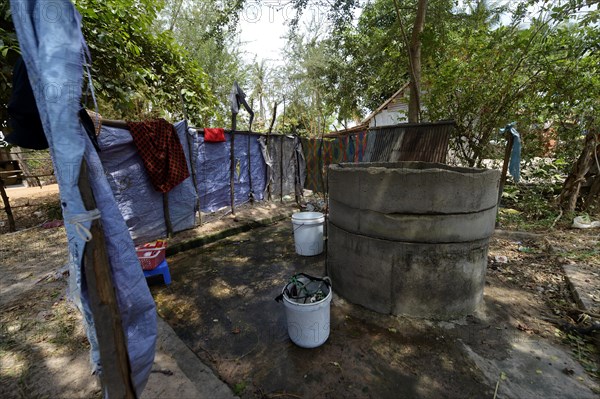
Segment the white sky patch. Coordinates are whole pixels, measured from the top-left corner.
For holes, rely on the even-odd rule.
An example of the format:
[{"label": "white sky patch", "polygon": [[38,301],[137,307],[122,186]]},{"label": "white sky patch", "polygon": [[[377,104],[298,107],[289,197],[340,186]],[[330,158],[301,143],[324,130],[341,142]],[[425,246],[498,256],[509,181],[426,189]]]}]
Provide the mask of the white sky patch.
[{"label": "white sky patch", "polygon": [[[297,13],[292,4],[289,0],[260,0],[247,2],[240,15],[240,23],[241,33],[240,37],[241,47],[244,51],[244,59],[248,62],[264,59],[283,65],[282,51],[287,43],[285,37],[289,29],[289,23]],[[304,11],[300,23],[300,30],[305,31],[311,20],[315,20],[322,24],[327,23],[327,9],[318,7],[315,2],[310,2]],[[355,20],[361,14],[359,9],[355,14]]]},{"label": "white sky patch", "polygon": [[293,17],[294,11],[291,5],[283,6],[280,1],[275,0],[271,1],[267,0],[259,4],[256,2],[248,2],[244,8],[240,15],[240,21],[241,33],[240,35],[241,45],[244,51],[244,57],[247,62],[252,62],[255,58],[258,62],[263,59],[281,62],[281,50],[284,48],[286,41],[284,37],[288,30],[287,22]]}]

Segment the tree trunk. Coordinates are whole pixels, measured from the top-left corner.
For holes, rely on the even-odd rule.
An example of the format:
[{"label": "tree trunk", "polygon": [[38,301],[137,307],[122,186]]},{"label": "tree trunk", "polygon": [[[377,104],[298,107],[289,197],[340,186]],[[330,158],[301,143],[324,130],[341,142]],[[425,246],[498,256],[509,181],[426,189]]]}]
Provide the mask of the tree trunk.
[{"label": "tree trunk", "polygon": [[584,206],[586,211],[590,213],[600,213],[600,173],[596,174],[589,192],[584,202]]},{"label": "tree trunk", "polygon": [[424,27],[427,4],[427,0],[419,0],[418,3],[415,21],[412,32],[409,50],[410,64],[410,94],[408,114],[408,119],[409,123],[417,123],[420,121],[421,103],[420,97],[421,77],[421,37]]},{"label": "tree trunk", "polygon": [[575,210],[579,196],[582,183],[585,181],[585,177],[596,160],[594,155],[597,151],[597,143],[600,142],[600,135],[593,133],[587,135],[585,140],[584,147],[580,156],[574,166],[571,172],[565,181],[564,185],[558,200],[560,207],[567,212],[572,212]]},{"label": "tree trunk", "polygon": [[269,135],[271,133],[276,120],[278,103],[274,101],[274,105],[272,119],[268,130]]}]

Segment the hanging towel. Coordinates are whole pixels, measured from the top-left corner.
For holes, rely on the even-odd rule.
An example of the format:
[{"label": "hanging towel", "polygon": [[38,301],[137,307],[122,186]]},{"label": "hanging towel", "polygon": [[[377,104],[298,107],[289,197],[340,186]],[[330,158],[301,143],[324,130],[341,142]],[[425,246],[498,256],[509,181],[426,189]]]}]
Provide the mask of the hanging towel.
[{"label": "hanging towel", "polygon": [[225,133],[223,128],[204,128],[204,141],[207,142],[224,142],[226,141],[224,133]]},{"label": "hanging towel", "polygon": [[518,183],[520,180],[520,171],[521,149],[521,139],[519,134],[515,127],[515,122],[509,124],[504,128],[500,129],[501,133],[505,135],[509,133],[513,135],[513,146],[511,152],[508,170],[514,181]]},{"label": "hanging towel", "polygon": [[133,138],[134,143],[141,157],[152,184],[157,191],[164,193],[169,191],[182,182],[190,176],[184,152],[174,127],[164,119],[141,122],[128,122],[127,124]]}]

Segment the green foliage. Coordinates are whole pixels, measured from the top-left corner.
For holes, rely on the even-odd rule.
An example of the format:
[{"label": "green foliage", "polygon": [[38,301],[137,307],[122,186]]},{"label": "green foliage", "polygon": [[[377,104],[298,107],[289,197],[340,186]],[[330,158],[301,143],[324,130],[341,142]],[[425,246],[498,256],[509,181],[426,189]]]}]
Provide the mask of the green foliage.
[{"label": "green foliage", "polygon": [[[491,157],[503,155],[491,142],[499,140],[499,129],[514,120],[523,138],[523,156],[526,160],[536,157],[557,155],[571,164],[580,151],[581,134],[597,126],[600,92],[599,11],[584,0],[564,1],[531,0],[498,6],[484,1],[461,2],[461,7],[452,1],[432,0],[428,2],[426,27],[421,37],[423,48],[423,95],[425,120],[455,119],[458,127],[451,144],[455,153],[463,163],[474,166]],[[327,60],[319,72],[319,86],[324,95],[325,109],[333,113],[339,122],[358,119],[369,110],[373,110],[408,80],[406,39],[402,36],[392,0],[376,0],[367,4],[355,25],[338,15],[353,8],[355,1],[341,0],[331,5],[335,17],[331,17],[333,28],[316,42],[324,48]],[[402,24],[409,30],[416,10],[416,2],[399,1]],[[297,8],[305,7],[307,2],[295,1]]]},{"label": "green foliage", "polygon": [[[339,14],[352,9],[355,2],[348,0],[336,2],[334,6],[335,12],[329,15],[333,26],[326,36],[314,39],[312,46],[321,49],[323,61],[318,71],[318,79],[324,107],[343,127],[351,121],[360,121],[369,110],[374,110],[408,81],[408,53],[406,40],[401,33],[400,25],[397,18],[393,0],[377,0],[366,4],[360,17],[355,24],[350,23],[349,17],[343,18]],[[423,57],[427,60],[442,57],[445,52],[448,34],[461,22],[452,14],[453,2],[446,0],[431,0],[428,9],[428,22],[422,35],[423,49]],[[415,1],[399,0],[403,26],[411,27],[417,10]],[[291,63],[298,64],[298,57],[287,56]],[[306,52],[300,59],[307,60],[310,53]]]},{"label": "green foliage", "polygon": [[206,73],[210,92],[215,95],[214,114],[210,121],[203,122],[217,126],[229,127],[231,115],[229,99],[229,94],[235,80],[245,89],[248,78],[248,71],[242,60],[241,51],[238,47],[239,33],[236,24],[243,1],[224,2],[213,0],[196,0],[192,1],[174,0],[167,0],[166,5],[155,24],[161,30],[171,31],[175,40],[185,48],[192,58],[202,69]]},{"label": "green foliage", "polygon": [[[171,32],[154,29],[154,22],[163,3],[149,0],[75,0],[75,4],[83,18],[82,29],[92,56],[92,76],[95,91],[98,97],[100,112],[104,117],[130,120],[159,116],[171,119],[183,117],[180,95],[184,97],[187,111],[192,122],[201,124],[213,116],[215,102],[206,74],[198,63],[175,40]],[[0,27],[0,73],[0,101],[6,105],[11,92],[12,66],[16,57],[17,45],[7,2],[0,7],[2,17]],[[5,109],[3,105],[1,119],[3,124],[6,120]],[[86,106],[93,107],[89,97]]]},{"label": "green foliage", "polygon": [[246,387],[246,384],[243,380],[242,382],[236,383],[233,388],[233,391],[234,395],[239,396],[245,391]]},{"label": "green foliage", "polygon": [[563,340],[563,342],[571,347],[571,351],[574,357],[578,359],[580,363],[588,374],[596,378],[600,378],[600,367],[597,360],[599,352],[597,346],[594,344],[593,339],[587,336],[577,334],[576,332],[565,332],[558,330],[554,333]]},{"label": "green foliage", "polygon": [[[269,87],[271,83],[269,81],[273,72],[268,66],[266,61],[262,60],[259,62],[255,60],[250,66],[250,85],[253,89],[249,96],[248,103],[255,113],[255,117],[254,121],[253,130],[258,131],[264,131],[268,128],[267,123],[267,109],[269,106]],[[275,97],[273,101],[278,101]]]},{"label": "green foliage", "polygon": [[537,185],[526,185],[506,186],[502,201],[502,206],[520,211],[526,218],[529,222],[540,221],[546,221],[555,217],[558,213],[552,205],[554,201],[554,197],[560,189],[560,184],[554,185],[541,184]]},{"label": "green foliage", "polygon": [[48,220],[63,220],[62,210],[61,206],[60,201],[49,203],[45,203],[38,209],[44,213],[44,217]]},{"label": "green foliage", "polygon": [[12,90],[12,69],[19,53],[18,42],[12,21],[10,15],[9,3],[7,2],[0,4],[0,129],[4,130],[6,127],[6,122],[8,118],[7,110],[7,106]]},{"label": "green foliage", "polygon": [[[566,176],[564,168],[566,163],[563,159],[552,160],[544,160],[533,163],[525,163],[521,175],[524,181],[529,183],[514,183],[509,179],[504,187],[500,203],[501,207],[498,217],[500,223],[506,228],[510,227],[520,230],[546,230],[552,226],[556,225],[560,213],[556,206],[556,199],[561,190],[562,184]],[[564,216],[564,220],[573,220],[570,216]]]},{"label": "green foliage", "polygon": [[525,19],[518,8],[510,25],[495,27],[493,21],[497,20],[498,10],[488,10],[472,25],[465,25],[450,36],[447,56],[425,71],[427,85],[430,89],[426,98],[426,108],[430,119],[455,119],[459,129],[453,143],[454,150],[468,165],[477,165],[483,159],[493,156],[493,149],[489,141],[497,139],[499,128],[512,121],[517,121],[517,128],[524,138],[524,158],[545,155],[548,151],[547,145],[550,138],[555,141],[555,151],[571,163],[580,150],[579,139],[582,132],[598,123],[598,107],[600,100],[600,81],[598,77],[600,59],[597,52],[590,51],[597,46],[598,27],[557,21],[547,14],[542,13],[532,19],[530,25],[525,27]]},{"label": "green foliage", "polygon": [[75,3],[83,18],[82,28],[92,54],[92,66],[95,88],[100,100],[100,111],[103,116],[132,119],[153,116],[170,116],[183,117],[180,93],[184,97],[189,116],[192,121],[198,123],[212,116],[214,100],[209,88],[206,75],[199,66],[182,47],[176,43],[170,31],[156,32],[153,26],[160,4],[150,0],[77,0]]},{"label": "green foliage", "polygon": [[287,101],[285,121],[281,115],[281,130],[314,137],[319,136],[330,131],[335,120],[336,109],[334,104],[339,95],[330,89],[328,82],[328,73],[330,69],[330,62],[327,44],[318,40],[319,33],[316,27],[311,35],[292,34],[288,39],[288,43],[285,54],[288,61],[281,72],[281,79],[279,84],[282,88]]}]

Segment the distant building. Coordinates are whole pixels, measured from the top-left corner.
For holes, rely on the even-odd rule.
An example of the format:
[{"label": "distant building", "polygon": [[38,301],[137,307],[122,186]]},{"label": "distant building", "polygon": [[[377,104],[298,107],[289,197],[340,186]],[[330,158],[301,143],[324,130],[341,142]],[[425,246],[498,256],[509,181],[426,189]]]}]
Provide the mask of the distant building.
[{"label": "distant building", "polygon": [[410,90],[409,83],[406,83],[388,99],[375,110],[365,118],[357,125],[347,129],[327,134],[323,137],[335,137],[342,135],[366,130],[370,128],[394,125],[408,122],[408,114],[409,96]]},{"label": "distant building", "polygon": [[393,125],[408,122],[408,115],[409,93],[410,92],[409,83],[406,83],[395,93],[380,106],[363,120],[361,124],[369,127],[369,128]]}]

